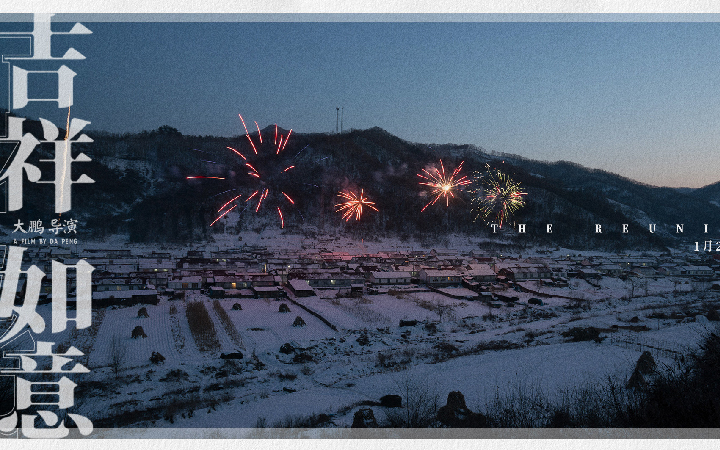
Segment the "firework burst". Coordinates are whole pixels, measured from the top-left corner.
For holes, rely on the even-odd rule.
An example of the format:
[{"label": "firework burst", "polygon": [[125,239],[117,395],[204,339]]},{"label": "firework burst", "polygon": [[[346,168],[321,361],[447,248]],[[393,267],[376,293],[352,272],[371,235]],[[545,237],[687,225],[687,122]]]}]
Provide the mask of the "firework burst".
[{"label": "firework burst", "polygon": [[430,170],[422,169],[422,173],[416,175],[423,179],[419,184],[429,186],[431,189],[432,200],[423,207],[421,213],[429,206],[434,204],[443,197],[446,201],[446,207],[449,206],[449,201],[450,197],[455,197],[454,192],[462,187],[471,183],[466,176],[459,177],[464,161],[448,176],[441,159],[440,162],[440,169],[434,168]]},{"label": "firework burst", "polygon": [[[282,228],[284,228],[285,218],[281,207],[289,205],[295,205],[295,202],[286,191],[286,180],[291,177],[295,165],[289,163],[282,152],[287,146],[292,129],[286,134],[275,125],[274,136],[264,138],[258,124],[254,121],[257,131],[255,139],[251,135],[242,116],[238,114],[244,130],[247,141],[245,150],[231,147],[226,147],[240,158],[240,162],[246,170],[255,190],[241,202],[241,195],[236,196],[228,201],[217,211],[219,215],[212,221],[211,226],[238,206],[245,203],[245,208],[250,207],[258,214],[263,206],[272,203],[268,208],[276,211]],[[191,176],[186,179],[199,178],[205,178],[226,179],[221,177]]]},{"label": "firework burst", "polygon": [[336,209],[336,212],[342,212],[343,214],[342,218],[347,222],[354,216],[357,221],[359,221],[362,215],[364,206],[373,210],[378,211],[375,207],[375,203],[370,201],[364,194],[364,190],[361,189],[359,194],[349,190],[341,191],[337,195],[347,201],[335,205]]},{"label": "firework burst", "polygon": [[528,193],[521,191],[520,184],[513,180],[499,169],[492,169],[487,164],[487,171],[483,174],[475,174],[475,180],[481,186],[474,191],[477,195],[472,201],[475,214],[475,220],[482,216],[484,220],[488,223],[493,220],[497,221],[500,228],[502,228],[503,223],[508,221],[512,215],[525,205],[525,201],[523,197]]}]

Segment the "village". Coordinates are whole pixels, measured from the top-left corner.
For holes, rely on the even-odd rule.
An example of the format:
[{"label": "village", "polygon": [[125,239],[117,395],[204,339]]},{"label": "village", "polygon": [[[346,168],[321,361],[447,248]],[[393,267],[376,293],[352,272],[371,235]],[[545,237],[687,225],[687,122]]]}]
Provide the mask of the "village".
[{"label": "village", "polygon": [[[598,254],[559,250],[532,251],[530,255],[505,255],[477,250],[462,251],[442,248],[426,250],[381,250],[365,253],[339,251],[328,241],[327,249],[320,244],[298,249],[276,249],[255,245],[241,245],[229,250],[210,245],[203,250],[168,251],[156,250],[148,252],[113,246],[78,249],[76,247],[29,247],[25,254],[26,260],[31,260],[48,274],[51,258],[71,265],[81,258],[93,265],[93,305],[98,308],[114,304],[157,303],[159,295],[182,297],[186,291],[199,291],[213,298],[286,298],[289,294],[299,297],[315,296],[315,290],[333,290],[349,296],[373,295],[395,289],[425,290],[442,293],[451,298],[497,302],[518,301],[508,291],[528,292],[541,298],[557,295],[534,287],[566,289],[568,299],[578,279],[600,290],[599,280],[618,279],[628,282],[630,296],[640,295],[640,291],[650,280],[671,279],[675,287],[679,284],[692,284],[694,290],[720,289],[720,284],[712,281],[720,279],[720,257],[709,253],[671,253]],[[49,282],[43,294],[50,294]]]},{"label": "village", "polygon": [[[76,380],[78,407],[100,427],[223,427],[237,429],[304,427],[351,427],[357,412],[371,405],[377,426],[404,426],[383,399],[400,397],[403,407],[411,403],[410,391],[434,391],[441,407],[450,392],[461,391],[470,410],[479,411],[496,396],[530,384],[552,395],[613,378],[625,385],[639,356],[648,350],[663,367],[674,367],[698,346],[718,318],[720,262],[709,253],[641,252],[618,254],[560,249],[528,249],[515,255],[483,250],[480,243],[423,249],[393,240],[368,242],[341,236],[308,239],[298,236],[245,233],[242,237],[188,246],[91,243],[68,247],[29,247],[23,257],[50,275],[49,260],[72,264],[83,258],[95,268],[92,274],[92,327],[39,337],[85,353],[80,359],[92,372]],[[37,310],[43,317],[50,317],[52,292],[45,282]],[[73,308],[73,270],[68,271],[68,304]]]}]

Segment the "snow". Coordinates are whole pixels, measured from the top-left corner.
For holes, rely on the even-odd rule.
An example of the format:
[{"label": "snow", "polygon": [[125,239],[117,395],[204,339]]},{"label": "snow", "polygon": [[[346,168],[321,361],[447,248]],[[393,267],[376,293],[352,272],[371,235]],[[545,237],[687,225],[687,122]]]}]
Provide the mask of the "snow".
[{"label": "snow", "polygon": [[[159,352],[167,359],[179,360],[181,356],[175,346],[169,318],[169,302],[157,305],[141,305],[107,310],[89,360],[89,368],[92,369],[111,365],[111,359],[113,340],[125,354],[124,363],[126,368],[144,367],[149,365],[149,359],[153,351]],[[131,339],[132,330],[137,326],[141,326],[147,335],[147,338]],[[137,318],[138,310],[144,306],[148,313],[149,318]]]},{"label": "snow", "polygon": [[[401,372],[392,372],[356,378],[351,375],[330,386],[317,386],[302,392],[276,394],[249,404],[233,401],[209,415],[201,415],[196,419],[176,422],[177,427],[253,428],[260,416],[270,425],[292,416],[306,417],[312,414],[329,413],[361,401],[378,401],[381,396],[388,394],[401,394],[409,387],[421,389],[438,396],[442,405],[450,391],[462,391],[469,409],[482,412],[496,395],[508,394],[521,389],[537,389],[552,397],[572,388],[602,383],[609,377],[629,377],[628,367],[632,367],[639,356],[639,352],[593,343],[573,343],[552,345],[471,356],[437,364],[422,364]],[[353,416],[347,413],[337,425],[350,426]]]},{"label": "snow", "polygon": [[[649,348],[658,362],[672,367],[676,351],[687,355],[713,329],[715,323],[680,323],[681,319],[657,319],[649,316],[686,311],[692,317],[702,313],[703,302],[718,302],[718,293],[693,291],[692,283],[676,283],[674,278],[624,280],[604,276],[598,280],[571,279],[568,288],[551,287],[532,281],[519,283],[528,293],[498,284],[491,285],[495,293],[518,299],[492,307],[484,302],[454,298],[472,292],[455,286],[434,291],[422,286],[384,286],[380,294],[349,297],[346,291],[316,289],[314,296],[297,298],[287,289],[288,299],[225,298],[216,300],[198,291],[188,291],[183,300],[171,300],[161,294],[157,305],[114,306],[95,311],[93,321],[98,329],[40,335],[46,340],[74,345],[88,353],[87,364],[91,371],[76,382],[104,382],[102,391],[79,398],[76,412],[97,419],[158,408],[154,421],[143,420],[126,426],[157,428],[254,428],[260,418],[269,426],[294,417],[306,418],[313,414],[331,414],[335,426],[349,426],[361,402],[377,401],[385,394],[400,394],[410,386],[436,394],[443,405],[449,391],[462,391],[470,409],[481,412],[496,396],[537,389],[551,398],[559,398],[565,391],[600,385],[610,377],[625,382],[642,351]],[[237,249],[246,244],[267,247],[269,253],[289,255],[292,251],[343,252],[351,254],[419,250],[419,244],[383,238],[358,242],[338,235],[316,240],[274,230],[237,235],[215,235],[218,249]],[[215,351],[200,352],[197,348],[186,318],[186,305],[193,300],[205,303],[221,346]],[[188,399],[194,387],[200,403],[215,398],[217,407],[198,406],[191,418],[176,412],[172,423],[162,415],[171,399]],[[571,342],[561,334],[575,327],[595,327],[601,330],[602,342]],[[122,245],[133,254],[148,254],[154,250],[181,256],[191,248]],[[478,248],[478,242],[449,235],[448,240],[459,255]],[[213,305],[217,300],[240,336],[239,344],[229,335]],[[112,342],[125,350],[117,380],[112,369]],[[220,359],[220,353],[243,352],[244,359],[230,363]],[[162,381],[173,369],[187,372],[187,380]],[[153,365],[149,359],[154,350],[166,358],[165,364]],[[142,326],[148,338],[131,339],[134,326]],[[37,309],[49,324],[50,305],[40,305]],[[298,349],[292,355],[278,352],[285,342]],[[549,258],[576,253],[559,248],[544,257]],[[294,363],[293,356],[301,353],[313,359]],[[386,410],[373,406],[377,419],[382,421]],[[531,297],[541,297],[543,305],[527,305]],[[107,248],[107,243],[84,243],[89,248]],[[307,323],[301,328],[292,325],[298,315]],[[138,309],[146,308],[149,318],[138,318]],[[584,257],[609,255],[598,252],[583,252]],[[281,303],[287,304],[291,313],[278,312]],[[198,244],[194,249],[209,252],[210,246]],[[419,321],[416,325],[399,326],[400,321]],[[327,320],[336,330],[298,304]],[[231,310],[237,302],[243,310]]]},{"label": "snow", "polygon": [[[275,354],[282,344],[292,341],[308,346],[314,341],[328,337],[332,337],[335,333],[318,319],[305,311],[286,301],[281,301],[266,299],[226,299],[218,301],[225,309],[242,337],[247,352],[255,352],[259,355]],[[293,322],[298,315],[305,321],[306,326],[300,327],[293,326]],[[279,313],[279,306],[282,302],[289,305],[290,313]],[[241,303],[242,310],[234,311],[230,309],[234,303]],[[216,330],[221,325],[216,320]]]}]

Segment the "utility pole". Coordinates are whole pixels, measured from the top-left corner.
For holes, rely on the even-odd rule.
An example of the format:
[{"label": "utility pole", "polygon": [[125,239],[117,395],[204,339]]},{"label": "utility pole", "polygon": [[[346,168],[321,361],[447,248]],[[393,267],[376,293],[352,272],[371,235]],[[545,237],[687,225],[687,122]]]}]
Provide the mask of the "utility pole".
[{"label": "utility pole", "polygon": [[336,107],[336,134],[340,133],[339,132],[339,114],[340,108],[338,107]]},{"label": "utility pole", "polygon": [[340,131],[342,135],[343,129],[344,111],[344,107],[342,107],[341,112],[340,127]]}]

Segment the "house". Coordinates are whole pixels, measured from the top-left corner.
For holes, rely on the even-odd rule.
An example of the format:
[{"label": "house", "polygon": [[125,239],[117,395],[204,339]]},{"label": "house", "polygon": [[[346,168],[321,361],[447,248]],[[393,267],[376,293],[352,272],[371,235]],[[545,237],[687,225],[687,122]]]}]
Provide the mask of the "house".
[{"label": "house", "polygon": [[653,277],[657,275],[658,274],[657,270],[652,267],[646,266],[637,266],[632,269],[632,271],[641,275],[645,277]]},{"label": "house", "polygon": [[410,265],[399,265],[395,266],[395,270],[398,271],[405,272],[409,272],[411,276],[412,279],[418,279],[419,275],[420,267],[421,266],[417,264],[414,264]]},{"label": "house", "polygon": [[554,276],[552,270],[546,267],[507,267],[499,270],[498,276],[503,276],[510,280],[513,280],[517,282],[532,280],[550,279]]},{"label": "house", "polygon": [[294,279],[296,280],[290,280],[289,283],[290,290],[298,297],[307,297],[314,296],[315,292],[306,280]]},{"label": "house", "polygon": [[144,272],[169,272],[175,269],[175,264],[172,260],[168,259],[158,258],[140,258],[138,261],[138,270]]},{"label": "house", "polygon": [[434,286],[453,285],[460,284],[462,280],[461,274],[453,270],[440,270],[424,269],[420,271],[420,280],[428,285]]},{"label": "house", "polygon": [[210,298],[224,298],[225,294],[225,289],[221,287],[213,286],[209,288],[209,294]]},{"label": "house", "polygon": [[133,289],[131,290],[109,291],[97,291],[92,293],[93,302],[93,306],[101,307],[113,305],[123,305],[146,304],[158,305],[157,291],[153,289]]},{"label": "house", "polygon": [[255,298],[254,292],[250,289],[223,289],[224,293],[224,298]]},{"label": "house", "polygon": [[657,270],[660,275],[669,276],[679,275],[680,271],[676,264],[672,263],[662,263]]},{"label": "house", "polygon": [[349,289],[354,285],[364,285],[365,281],[363,277],[359,275],[347,274],[341,274],[339,271],[327,273],[322,272],[306,274],[304,278],[312,288]]},{"label": "house", "polygon": [[411,283],[411,276],[410,272],[394,271],[389,271],[387,272],[372,272],[370,276],[369,281],[374,284],[383,285],[406,285]]},{"label": "house", "polygon": [[212,285],[216,287],[221,287],[225,289],[246,289],[252,287],[252,281],[247,277],[243,274],[231,274],[227,275],[216,275],[212,281]]},{"label": "house", "polygon": [[679,275],[691,277],[691,276],[700,277],[710,277],[714,275],[714,271],[710,267],[706,266],[699,266],[689,265],[687,266],[683,266],[679,268]]},{"label": "house", "polygon": [[600,279],[602,276],[602,272],[598,271],[598,270],[587,267],[581,267],[576,272],[578,277],[586,280],[593,279]]},{"label": "house", "polygon": [[181,278],[176,279],[172,279],[168,281],[168,288],[174,290],[200,289],[202,285],[202,276],[186,276]]},{"label": "house", "polygon": [[570,269],[567,265],[559,263],[552,263],[548,265],[548,269],[552,272],[552,278],[567,278],[568,272]]},{"label": "house", "polygon": [[252,290],[256,298],[277,298],[286,297],[286,292],[277,286],[261,286],[257,287],[253,287]]},{"label": "house", "polygon": [[177,267],[178,269],[193,270],[221,270],[226,269],[228,265],[226,261],[206,258],[185,257],[178,260]]},{"label": "house", "polygon": [[491,282],[496,280],[497,275],[491,267],[487,264],[469,264],[467,267],[466,275],[472,278],[473,281],[480,282]]},{"label": "house", "polygon": [[272,274],[264,273],[248,273],[244,275],[249,278],[251,282],[253,287],[271,287],[275,285],[275,279]]},{"label": "house", "polygon": [[140,279],[143,285],[151,284],[158,287],[167,287],[170,272],[133,272],[128,275],[132,278]]},{"label": "house", "polygon": [[[137,272],[138,268],[137,264],[133,262],[129,262],[129,263],[125,260],[110,260],[110,263],[105,266],[105,270],[117,274],[128,274],[132,272]],[[119,261],[116,263],[112,261]]]},{"label": "house", "polygon": [[604,264],[597,267],[596,270],[606,276],[613,277],[617,277],[621,275],[623,270],[619,265],[615,264]]},{"label": "house", "polygon": [[92,290],[95,292],[113,292],[139,290],[145,285],[139,278],[119,277],[113,276],[111,277],[99,277],[95,279],[92,285]]}]

